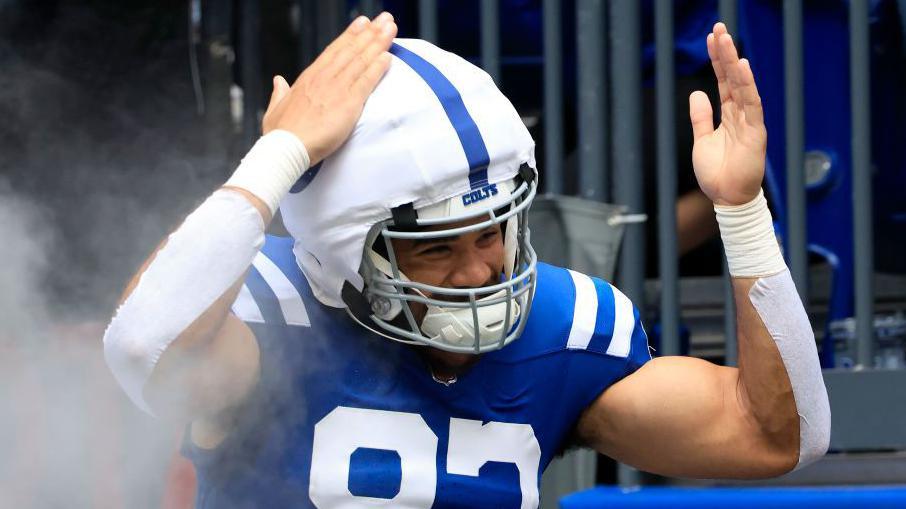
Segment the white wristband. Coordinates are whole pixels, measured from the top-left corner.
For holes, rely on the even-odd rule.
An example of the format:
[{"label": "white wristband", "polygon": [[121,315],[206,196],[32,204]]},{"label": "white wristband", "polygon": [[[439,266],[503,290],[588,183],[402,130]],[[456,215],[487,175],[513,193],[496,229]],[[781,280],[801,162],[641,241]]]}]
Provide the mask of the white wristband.
[{"label": "white wristband", "polygon": [[304,145],[294,134],[284,130],[273,130],[259,139],[244,158],[234,173],[224,185],[241,188],[250,192],[263,201],[268,207],[273,215],[282,199],[310,165],[309,155]]},{"label": "white wristband", "polygon": [[787,268],[782,256],[780,247],[775,236],[771,216],[762,190],[758,196],[746,204],[735,206],[714,206],[716,216],[724,246],[731,276],[742,277],[760,277],[778,274]]}]

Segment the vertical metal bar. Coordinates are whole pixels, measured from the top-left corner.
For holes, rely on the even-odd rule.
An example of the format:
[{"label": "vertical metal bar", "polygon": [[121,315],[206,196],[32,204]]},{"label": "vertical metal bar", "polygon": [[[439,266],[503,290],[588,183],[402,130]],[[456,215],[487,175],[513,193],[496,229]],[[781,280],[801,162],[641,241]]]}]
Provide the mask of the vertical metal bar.
[{"label": "vertical metal bar", "polygon": [[720,20],[725,24],[729,33],[736,37],[737,35],[738,22],[737,9],[738,0],[719,0],[718,4],[719,16]]},{"label": "vertical metal bar", "polygon": [[[725,349],[725,366],[735,366],[738,358],[738,340],[736,332],[736,321],[734,299],[732,285],[726,259],[722,256],[722,261],[724,285],[724,327]],[[737,8],[738,0],[719,0],[719,16],[726,26],[729,33],[733,35],[738,43],[738,23]]]},{"label": "vertical metal bar", "polygon": [[419,0],[418,8],[419,22],[419,34],[422,39],[436,44],[438,40],[437,13],[437,0]]},{"label": "vertical metal bar", "polygon": [[791,273],[801,298],[808,307],[807,288],[806,213],[805,179],[804,170],[804,137],[802,37],[802,0],[784,0],[783,6],[784,60],[786,151],[787,228],[786,244]]},{"label": "vertical metal bar", "polygon": [[873,367],[874,328],[873,323],[873,240],[871,203],[872,191],[870,160],[870,98],[868,2],[863,0],[851,0],[849,18],[850,50],[850,74],[852,129],[853,204],[854,218],[853,228],[856,324],[858,364],[863,367]]},{"label": "vertical metal bar", "polygon": [[262,94],[261,37],[261,18],[260,4],[258,0],[242,0],[240,6],[240,60],[243,95],[243,140],[246,147],[251,147],[260,134],[259,112],[262,107]]},{"label": "vertical metal bar", "polygon": [[[612,146],[616,149],[612,155],[614,163],[614,202],[626,204],[630,213],[644,213],[644,203],[641,158],[641,72],[640,5],[636,0],[612,0],[609,5],[609,31],[612,35],[610,57],[613,98],[613,110],[612,125],[620,127],[612,129]],[[639,224],[628,224],[626,230],[619,261],[619,280],[621,289],[640,308],[644,306],[645,239],[643,226]],[[618,473],[620,485],[627,486],[640,484],[641,476],[639,472],[625,465],[620,465]]]},{"label": "vertical metal bar", "polygon": [[336,38],[343,29],[347,13],[345,10],[345,2],[328,1],[330,2],[315,2],[318,23],[317,42],[317,54],[319,54],[332,40]]},{"label": "vertical metal bar", "polygon": [[319,25],[317,17],[317,8],[315,4],[315,0],[295,0],[299,14],[298,55],[299,55],[298,68],[300,70],[307,68],[314,60],[322,48],[319,47],[318,34],[318,29]]},{"label": "vertical metal bar", "polygon": [[[638,3],[633,0],[613,0],[610,5],[610,32],[612,36],[610,58],[613,93],[612,125],[620,127],[612,130],[612,147],[619,148],[613,151],[614,171],[614,202],[628,205],[630,214],[644,213],[641,150],[641,82],[640,11]],[[643,289],[645,260],[643,226],[628,224],[620,258],[621,288],[631,300],[639,305],[644,303]]]},{"label": "vertical metal bar", "polygon": [[500,25],[499,20],[499,0],[481,0],[481,45],[482,65],[484,69],[499,86],[500,83],[500,56],[499,29]]},{"label": "vertical metal bar", "polygon": [[[560,0],[543,0],[542,9],[543,26],[544,80],[544,110],[543,114],[545,162],[542,179],[548,193],[563,194],[563,106],[562,83],[562,21]],[[586,489],[594,485],[597,467],[597,455],[590,451],[573,451],[547,469],[546,479],[548,491],[542,498],[542,509],[553,509],[558,507],[558,497],[580,489]],[[600,9],[590,30],[599,34],[598,39],[602,38],[604,16]],[[585,72],[586,56],[580,53],[578,62],[580,75]],[[592,85],[600,95],[605,89],[602,80]],[[582,37],[589,34],[589,28],[585,28],[577,34],[581,46]],[[600,129],[595,133],[599,141],[598,145],[603,145],[603,133]],[[589,125],[579,129],[585,136],[589,135]],[[596,62],[601,62],[600,54],[594,58]],[[597,121],[603,123],[604,119],[603,114]],[[582,168],[588,169],[583,160]],[[596,48],[601,52],[601,45]]]},{"label": "vertical metal bar", "polygon": [[578,82],[578,148],[579,170],[579,195],[589,199],[604,201],[609,197],[608,177],[609,167],[606,155],[607,133],[607,90],[605,78],[606,53],[604,34],[605,5],[604,0],[577,0],[576,5],[577,66]]},{"label": "vertical metal bar", "polygon": [[[235,65],[231,55],[206,51],[199,54],[204,80],[202,84],[205,94],[206,113],[202,125],[204,146],[219,146],[227,136],[232,136],[242,128],[239,118],[233,119],[233,84],[236,80],[234,73]],[[202,20],[202,43],[208,48],[215,44],[229,44],[239,23],[238,14],[234,9],[238,8],[238,4],[234,5],[233,0],[208,0],[202,4],[203,13]],[[249,148],[233,142],[226,153],[229,159],[238,163],[241,157]],[[225,165],[221,168],[225,171],[231,168]],[[239,44],[237,39],[233,44]],[[224,108],[228,103],[230,108]]]},{"label": "vertical metal bar", "polygon": [[675,88],[673,42],[673,0],[657,0],[654,7],[656,51],[656,88],[657,168],[658,237],[659,241],[658,252],[661,287],[660,310],[661,332],[661,355],[679,355],[679,304],[676,200],[677,182],[675,117]]},{"label": "vertical metal bar", "polygon": [[547,192],[554,194],[563,194],[563,180],[562,169],[564,148],[563,147],[563,112],[562,79],[561,4],[559,0],[544,0],[543,4],[544,84],[544,147],[545,153],[544,180]]}]

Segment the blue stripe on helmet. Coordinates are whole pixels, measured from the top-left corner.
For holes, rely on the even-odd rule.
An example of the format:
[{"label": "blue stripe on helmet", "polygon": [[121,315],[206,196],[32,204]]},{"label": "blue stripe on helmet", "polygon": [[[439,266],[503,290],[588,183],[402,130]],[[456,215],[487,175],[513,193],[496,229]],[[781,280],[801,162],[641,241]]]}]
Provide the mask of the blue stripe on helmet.
[{"label": "blue stripe on helmet", "polygon": [[389,51],[413,69],[426,83],[436,95],[459,138],[468,161],[470,170],[469,178],[471,189],[478,189],[488,184],[488,177],[487,168],[489,164],[489,155],[486,147],[477,125],[468,112],[460,94],[453,84],[433,65],[418,55],[400,45],[393,43]]}]

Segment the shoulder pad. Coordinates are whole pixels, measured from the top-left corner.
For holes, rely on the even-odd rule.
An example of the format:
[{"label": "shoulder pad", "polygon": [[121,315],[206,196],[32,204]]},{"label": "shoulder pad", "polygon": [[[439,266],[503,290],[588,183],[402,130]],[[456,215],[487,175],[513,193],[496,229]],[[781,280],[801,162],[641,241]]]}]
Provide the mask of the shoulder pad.
[{"label": "shoulder pad", "polygon": [[512,355],[524,358],[560,350],[583,350],[618,358],[628,358],[635,344],[645,345],[644,349],[647,356],[647,339],[636,309],[625,295],[608,282],[571,270],[539,263],[537,286],[528,322],[522,337],[513,343]]},{"label": "shoulder pad", "polygon": [[311,327],[311,324],[305,302],[310,298],[311,292],[307,282],[297,264],[292,250],[293,242],[291,238],[267,235],[265,246],[254,259],[247,276],[232,307],[232,312],[245,322]]},{"label": "shoulder pad", "polygon": [[632,336],[637,326],[641,328],[638,311],[624,294],[613,285],[599,278],[593,278],[579,272],[568,270],[575,291],[574,308],[570,332],[566,345],[569,350],[587,350],[622,358],[629,357]]}]

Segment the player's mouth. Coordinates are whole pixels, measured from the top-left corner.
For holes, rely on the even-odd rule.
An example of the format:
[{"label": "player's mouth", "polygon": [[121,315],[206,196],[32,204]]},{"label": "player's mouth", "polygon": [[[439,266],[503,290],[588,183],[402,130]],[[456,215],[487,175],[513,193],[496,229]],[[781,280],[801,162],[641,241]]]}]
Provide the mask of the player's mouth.
[{"label": "player's mouth", "polygon": [[[467,302],[470,300],[468,295],[461,295],[439,294],[423,291],[422,293],[428,298],[446,302]],[[499,280],[490,279],[482,285],[474,287],[457,287],[458,290],[467,289],[478,289],[485,288],[499,284]],[[476,292],[475,297],[476,301],[489,296],[497,291],[482,291],[480,292]]]}]

